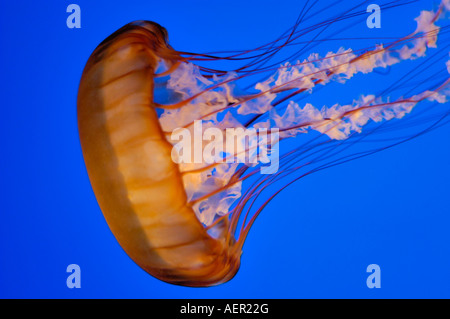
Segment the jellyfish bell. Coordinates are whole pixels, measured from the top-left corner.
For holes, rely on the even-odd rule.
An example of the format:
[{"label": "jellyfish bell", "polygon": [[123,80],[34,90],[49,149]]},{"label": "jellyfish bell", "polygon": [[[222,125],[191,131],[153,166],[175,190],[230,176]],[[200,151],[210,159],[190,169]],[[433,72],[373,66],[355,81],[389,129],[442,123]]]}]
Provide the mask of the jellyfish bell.
[{"label": "jellyfish bell", "polygon": [[[274,66],[266,64],[274,53],[295,42],[302,34],[295,25],[290,32],[275,41],[251,51],[234,52],[225,56],[177,51],[168,44],[168,33],[161,25],[146,21],[136,21],[121,28],[100,44],[88,60],[81,79],[78,96],[78,125],[82,150],[92,187],[109,227],[124,250],[138,265],[153,276],[169,283],[190,286],[210,286],[229,281],[238,271],[244,241],[256,218],[271,199],[287,186],[307,175],[339,163],[370,154],[375,150],[337,158],[341,150],[376,132],[388,131],[384,123],[405,117],[418,104],[424,102],[445,105],[449,95],[448,63],[442,65],[446,72],[445,78],[439,77],[425,89],[420,89],[393,99],[388,96],[394,87],[377,94],[360,95],[351,102],[318,108],[311,103],[303,103],[299,98],[333,82],[345,83],[355,76],[394,66],[404,61],[422,58],[431,49],[436,48],[440,28],[436,23],[444,18],[450,3],[444,0],[435,11],[422,11],[417,19],[417,29],[408,36],[364,50],[340,48],[323,56],[312,54],[305,59]],[[199,64],[219,60],[241,60],[250,62],[234,70],[216,70]],[[281,142],[300,135],[313,137],[277,155]],[[239,87],[240,81],[248,77],[262,75],[268,72],[269,76],[256,82],[251,89]],[[268,186],[281,181],[285,184],[267,198],[264,192]],[[273,170],[264,170],[271,154],[280,166]],[[255,154],[265,159],[260,162],[252,161]],[[180,145],[181,135],[189,139]],[[375,128],[365,129],[374,123],[379,124]],[[226,148],[232,138],[234,146]]]}]

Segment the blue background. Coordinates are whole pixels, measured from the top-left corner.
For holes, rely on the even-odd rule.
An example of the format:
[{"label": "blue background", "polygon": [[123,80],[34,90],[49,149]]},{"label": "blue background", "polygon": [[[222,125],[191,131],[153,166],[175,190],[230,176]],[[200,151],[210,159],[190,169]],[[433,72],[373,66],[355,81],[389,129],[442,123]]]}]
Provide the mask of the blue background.
[{"label": "blue background", "polygon": [[[450,210],[449,206],[450,168],[449,125],[389,150],[308,176],[276,197],[257,220],[244,247],[241,269],[233,280],[217,287],[193,289],[166,284],[146,274],[121,249],[105,222],[89,183],[79,143],[76,118],[76,99],[78,84],[84,65],[94,48],[107,36],[126,23],[140,19],[152,20],[166,27],[173,47],[180,50],[200,52],[252,48],[276,38],[294,23],[305,1],[237,1],[75,1],[81,8],[81,29],[67,29],[66,24],[68,1],[0,1],[0,32],[2,43],[0,54],[2,80],[0,129],[1,143],[0,170],[0,297],[57,298],[345,298],[385,298],[450,297]],[[375,37],[381,34],[399,37],[415,30],[414,19],[421,9],[432,9],[435,2],[427,0],[382,12],[382,30],[369,30],[362,19],[354,18],[353,36]],[[370,94],[379,83],[358,82],[348,85],[353,90],[343,98],[341,85],[332,87],[325,96],[317,96],[321,103],[349,102],[361,93]],[[381,266],[381,289],[368,289],[366,267],[373,262]],[[66,267],[73,263],[81,266],[81,289],[68,289]],[[334,51],[348,43],[328,42],[327,48]],[[320,16],[337,14],[341,9],[334,7]]]}]

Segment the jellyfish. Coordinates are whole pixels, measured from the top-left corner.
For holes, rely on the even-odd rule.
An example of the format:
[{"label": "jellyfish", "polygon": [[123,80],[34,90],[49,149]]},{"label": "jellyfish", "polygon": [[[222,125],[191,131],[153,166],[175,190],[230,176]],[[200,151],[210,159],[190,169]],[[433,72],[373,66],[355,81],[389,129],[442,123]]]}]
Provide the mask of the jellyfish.
[{"label": "jellyfish", "polygon": [[[209,53],[195,53],[176,50],[170,46],[166,29],[155,22],[137,21],[127,24],[103,41],[91,55],[85,67],[79,86],[77,108],[79,135],[88,175],[97,200],[110,229],[123,249],[138,265],[152,276],[172,284],[196,287],[217,285],[232,279],[238,270],[245,240],[256,219],[268,203],[282,190],[310,174],[402,143],[447,123],[448,109],[450,61],[443,63],[439,71],[417,84],[417,78],[429,65],[442,61],[442,50],[438,50],[438,38],[447,32],[448,26],[441,26],[450,9],[450,0],[444,0],[434,9],[421,11],[416,18],[417,26],[410,34],[362,49],[354,49],[341,46],[325,54],[311,53],[306,57],[299,58],[314,45],[314,41],[301,42],[305,35],[316,30],[362,14],[352,9],[343,13],[336,19],[328,20],[307,28],[300,28],[304,15],[288,30],[277,39],[251,50]],[[419,64],[397,82],[381,91],[355,97],[352,102],[319,107],[305,100],[331,83],[346,84],[359,74],[386,72],[404,61],[412,61]],[[426,127],[406,136],[393,136],[389,133],[426,123]],[[382,144],[378,146],[347,154],[346,150],[371,140]],[[276,60],[277,53],[289,47],[300,48],[287,58]],[[217,69],[209,65],[220,62],[241,63],[238,67]],[[276,192],[267,195],[268,185],[283,183]],[[410,114],[419,103],[427,107],[416,114]],[[294,141],[284,148],[286,141]]]}]

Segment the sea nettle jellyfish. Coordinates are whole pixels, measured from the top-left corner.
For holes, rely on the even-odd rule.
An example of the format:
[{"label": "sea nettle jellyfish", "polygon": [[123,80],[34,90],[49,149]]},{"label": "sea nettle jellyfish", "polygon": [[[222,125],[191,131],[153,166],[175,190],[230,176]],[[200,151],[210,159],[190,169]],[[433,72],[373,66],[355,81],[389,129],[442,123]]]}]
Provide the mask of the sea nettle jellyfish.
[{"label": "sea nettle jellyfish", "polygon": [[[85,67],[78,93],[78,125],[83,154],[91,183],[101,209],[111,230],[127,254],[142,268],[153,276],[169,283],[190,286],[205,286],[216,285],[230,280],[238,270],[244,241],[256,218],[271,199],[287,186],[311,173],[370,154],[403,142],[446,123],[448,114],[449,76],[448,47],[441,40],[447,34],[448,26],[443,25],[450,9],[450,0],[446,0],[432,8],[417,13],[417,28],[402,38],[375,40],[372,47],[358,48],[340,47],[335,38],[319,39],[324,29],[332,29],[339,33],[339,23],[367,17],[366,8],[359,5],[320,23],[309,25],[305,24],[313,4],[306,4],[294,26],[275,40],[252,50],[199,54],[174,50],[168,43],[167,31],[156,23],[145,21],[132,22],[115,32],[95,49]],[[384,90],[365,95],[355,94],[348,103],[320,106],[305,101],[334,81],[342,85],[360,74],[376,73],[388,77],[390,70],[409,59],[416,65],[390,86],[387,80]],[[310,52],[318,43],[326,41],[334,50],[322,55]],[[230,68],[216,69],[209,65],[213,63],[232,63]],[[383,10],[406,4],[394,1],[382,6]],[[372,146],[348,154],[350,148],[364,144]],[[267,193],[267,186],[282,183],[275,192]],[[286,58],[277,58],[283,49],[293,53]],[[405,137],[391,134],[407,128]],[[228,129],[241,130],[238,134],[230,134]],[[411,112],[419,104],[424,106],[419,110]],[[229,148],[230,135],[235,143]],[[255,156],[266,160],[254,161]]]}]

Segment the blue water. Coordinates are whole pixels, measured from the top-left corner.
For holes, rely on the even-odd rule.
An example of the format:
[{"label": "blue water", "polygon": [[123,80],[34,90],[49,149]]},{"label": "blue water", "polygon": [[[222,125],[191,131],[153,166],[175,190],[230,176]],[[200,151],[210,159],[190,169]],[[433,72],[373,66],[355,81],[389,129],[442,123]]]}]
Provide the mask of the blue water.
[{"label": "blue water", "polygon": [[[81,11],[81,29],[68,29],[66,23],[68,1],[0,1],[1,71],[2,78],[0,127],[1,145],[0,168],[0,297],[57,298],[300,298],[385,298],[450,297],[450,207],[450,124],[397,147],[308,176],[283,192],[273,200],[257,220],[244,247],[241,269],[233,280],[217,287],[194,289],[166,284],[145,273],[121,249],[108,227],[98,206],[87,175],[78,138],[76,115],[76,94],[82,70],[90,54],[103,39],[127,22],[140,19],[152,20],[166,27],[173,47],[180,50],[199,52],[253,48],[277,37],[294,23],[305,1],[230,0],[226,1],[77,1]],[[352,35],[356,37],[403,36],[415,29],[414,19],[420,10],[433,8],[437,2],[427,0],[382,12],[381,30],[368,29],[363,18],[353,18]],[[383,81],[367,83],[360,77],[348,85],[332,85],[313,98],[319,104],[347,103],[360,94],[374,93],[384,86]],[[66,285],[68,264],[78,264],[81,269],[81,289],[69,289]],[[379,264],[381,271],[381,288],[369,289],[366,285],[368,264]],[[342,5],[325,10],[310,20],[318,22],[319,17],[334,16],[352,3],[344,0]],[[335,51],[346,42],[327,42],[328,50]],[[404,73],[411,63],[391,71]],[[321,1],[321,7],[334,1]]]}]

